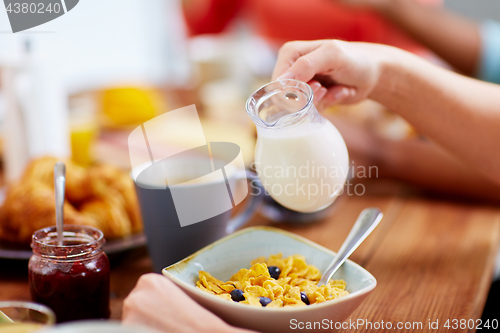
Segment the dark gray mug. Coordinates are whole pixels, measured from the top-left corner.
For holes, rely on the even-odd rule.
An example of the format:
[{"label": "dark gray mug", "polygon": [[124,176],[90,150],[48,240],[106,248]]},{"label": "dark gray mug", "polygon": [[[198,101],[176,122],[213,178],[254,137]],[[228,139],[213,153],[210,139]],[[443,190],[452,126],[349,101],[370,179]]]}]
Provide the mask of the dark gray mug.
[{"label": "dark gray mug", "polygon": [[[256,175],[249,171],[226,167],[224,176],[227,181],[209,177],[203,181],[177,184],[173,186],[165,185],[164,172],[166,161],[160,161],[139,171],[135,170],[138,175],[136,179],[136,189],[140,204],[149,253],[152,259],[154,270],[159,273],[164,268],[184,258],[211,243],[229,234],[243,226],[257,210],[264,196],[264,192],[257,180]],[[250,197],[242,211],[232,218],[230,209],[197,223],[181,226],[178,201],[174,203],[175,196],[181,195],[187,198],[212,191],[216,193],[215,189],[235,189],[239,186],[244,185],[247,192],[247,184],[243,180],[253,181]],[[177,178],[194,179],[199,175],[205,161],[197,161],[195,157],[181,157],[177,159],[170,159],[169,163],[174,163],[176,167],[172,167],[168,170],[174,170]],[[193,213],[211,206],[217,210],[221,204],[217,195],[209,195],[204,197],[203,203],[196,199],[190,208],[190,199],[183,199],[184,202]],[[178,191],[172,195],[171,187]]]}]

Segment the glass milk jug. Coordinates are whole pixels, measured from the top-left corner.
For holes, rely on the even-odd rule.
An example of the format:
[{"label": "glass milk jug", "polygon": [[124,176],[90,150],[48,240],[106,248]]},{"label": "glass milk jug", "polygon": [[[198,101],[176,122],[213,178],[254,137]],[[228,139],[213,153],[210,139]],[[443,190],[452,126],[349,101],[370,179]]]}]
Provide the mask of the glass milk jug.
[{"label": "glass milk jug", "polygon": [[281,80],[264,85],[248,99],[246,106],[247,111],[257,128],[258,137],[255,152],[255,168],[263,187],[278,203],[287,208],[304,213],[309,213],[321,210],[331,205],[342,192],[348,173],[349,158],[344,140],[333,124],[319,114],[313,103],[313,92],[308,84],[295,80]]}]

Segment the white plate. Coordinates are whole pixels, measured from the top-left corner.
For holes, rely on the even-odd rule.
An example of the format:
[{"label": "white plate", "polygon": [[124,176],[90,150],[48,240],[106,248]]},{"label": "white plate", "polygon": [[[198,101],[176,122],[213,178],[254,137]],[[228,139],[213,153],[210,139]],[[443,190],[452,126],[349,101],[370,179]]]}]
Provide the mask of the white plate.
[{"label": "white plate", "polygon": [[[141,233],[140,234],[132,235],[128,237],[124,238],[114,239],[107,241],[103,248],[104,252],[108,255],[118,254],[125,251],[145,246],[147,242],[145,234]],[[32,254],[32,252],[30,248],[26,246],[22,247],[14,244],[7,243],[0,241],[0,258],[6,259],[25,260],[29,260]]]}]

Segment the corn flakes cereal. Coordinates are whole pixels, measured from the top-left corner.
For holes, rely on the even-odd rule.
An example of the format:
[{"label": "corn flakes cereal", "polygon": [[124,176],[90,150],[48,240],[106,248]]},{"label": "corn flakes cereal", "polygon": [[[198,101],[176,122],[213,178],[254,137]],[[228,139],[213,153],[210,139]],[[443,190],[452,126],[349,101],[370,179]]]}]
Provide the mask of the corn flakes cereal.
[{"label": "corn flakes cereal", "polygon": [[[252,261],[250,269],[242,268],[226,282],[221,281],[204,271],[199,271],[199,279],[196,284],[199,289],[230,301],[236,301],[254,306],[278,307],[293,306],[304,306],[323,302],[347,295],[346,284],[344,280],[331,280],[327,285],[317,286],[322,274],[315,266],[307,264],[305,258],[298,254],[283,258],[281,254],[271,255],[268,259],[260,257]],[[271,276],[270,271],[272,271],[275,278]]]}]

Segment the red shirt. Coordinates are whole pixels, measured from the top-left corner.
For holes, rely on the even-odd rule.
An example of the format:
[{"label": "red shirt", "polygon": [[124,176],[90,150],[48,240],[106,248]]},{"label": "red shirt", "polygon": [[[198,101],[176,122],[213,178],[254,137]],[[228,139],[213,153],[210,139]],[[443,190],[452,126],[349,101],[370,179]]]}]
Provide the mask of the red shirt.
[{"label": "red shirt", "polygon": [[[294,40],[337,39],[351,41],[363,41],[391,45],[415,52],[423,48],[391,23],[373,10],[356,8],[334,0],[204,0],[203,2],[189,1],[198,8],[188,8],[185,12],[185,20],[192,35],[221,32],[228,25],[231,20],[239,14],[243,14],[252,23],[259,34],[274,44],[278,46],[287,41]],[[423,2],[436,5],[441,3],[441,0],[419,0]]]}]

